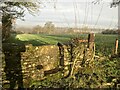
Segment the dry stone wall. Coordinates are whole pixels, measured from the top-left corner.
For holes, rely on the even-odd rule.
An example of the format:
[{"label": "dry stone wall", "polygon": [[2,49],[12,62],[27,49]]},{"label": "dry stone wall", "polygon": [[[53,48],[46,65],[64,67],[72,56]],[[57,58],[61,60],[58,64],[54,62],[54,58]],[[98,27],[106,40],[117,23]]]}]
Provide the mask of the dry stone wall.
[{"label": "dry stone wall", "polygon": [[54,46],[49,45],[51,46],[44,46],[34,47],[31,45],[27,46],[26,47],[26,52],[23,52],[22,55],[22,59],[21,61],[22,65],[22,69],[24,76],[24,78],[28,78],[28,77],[32,78],[36,80],[41,80],[39,79],[43,78],[44,74],[44,71],[50,70],[55,68],[58,67],[59,63],[59,56],[57,55],[59,55],[58,51],[59,53],[58,47],[53,45]]},{"label": "dry stone wall", "polygon": [[[5,77],[6,73],[10,74],[10,75],[14,72],[15,74],[15,76],[11,76],[12,78],[16,77],[16,79],[19,75],[20,74],[22,78],[19,80],[17,80],[18,82],[21,80],[20,84],[21,82],[22,84],[22,79],[25,87],[29,87],[30,83],[35,80],[36,81],[42,80],[46,78],[46,75],[50,75],[59,72],[57,71],[62,71],[64,77],[74,76],[76,72],[80,70],[84,65],[89,65],[94,59],[95,50],[94,45],[94,41],[92,41],[92,46],[91,43],[85,42],[79,42],[78,40],[74,40],[69,43],[63,44],[59,43],[56,45],[37,46],[27,45],[25,46],[23,51],[22,52],[20,51],[18,51],[23,49],[19,49],[21,47],[13,44],[12,44],[11,48],[8,47],[4,45],[5,47],[3,52],[4,52],[6,58],[3,58],[3,61],[5,61],[3,65],[3,81],[7,80],[7,78],[8,76]],[[17,70],[17,62],[16,62],[19,55],[19,68],[21,68]],[[16,64],[13,65],[11,61],[15,62]],[[7,72],[5,72],[6,65],[7,65]],[[16,68],[16,69],[13,70],[14,65]],[[17,73],[18,71],[23,72],[21,73]],[[11,65],[12,67],[10,67],[9,63],[11,63]],[[8,80],[10,81],[11,79],[9,78]],[[14,71],[12,72],[11,70],[12,70]],[[16,47],[18,48],[17,50]],[[21,52],[21,56],[20,53],[20,52]],[[12,68],[9,70],[8,69]],[[10,50],[7,50],[8,49]],[[17,52],[14,52],[15,51]],[[85,64],[86,63],[88,64]]]},{"label": "dry stone wall", "polygon": [[[51,74],[55,72],[55,70],[59,70],[58,71],[61,69],[57,69],[63,67],[64,74],[65,78],[67,76],[73,75],[80,69],[82,64],[83,64],[87,61],[91,59],[93,56],[91,52],[94,52],[90,50],[87,47],[87,43],[80,43],[79,45],[72,47],[69,45],[63,45],[64,53],[63,51],[64,56],[62,57],[63,59],[63,61],[61,61],[61,56],[60,48],[56,45],[42,46],[37,46],[37,47],[30,45],[26,46],[26,52],[22,52],[21,57],[22,55],[21,61],[23,77],[24,81],[29,80],[27,79],[37,80],[41,80],[45,78],[45,73],[47,73],[47,71]],[[61,62],[65,65],[62,66],[60,64]],[[87,48],[87,50],[85,49]]]}]

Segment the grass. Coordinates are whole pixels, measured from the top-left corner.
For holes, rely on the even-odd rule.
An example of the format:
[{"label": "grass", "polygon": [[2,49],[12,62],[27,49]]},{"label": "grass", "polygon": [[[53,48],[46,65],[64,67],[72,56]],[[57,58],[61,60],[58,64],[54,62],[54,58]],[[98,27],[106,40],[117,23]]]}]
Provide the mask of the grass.
[{"label": "grass", "polygon": [[[39,34],[19,34],[17,35],[12,35],[9,41],[9,42],[20,43],[31,44],[35,46],[46,45],[55,45],[59,42],[63,43],[68,41],[72,39],[73,38],[77,38],[75,37],[87,39],[88,35],[86,34],[77,34],[69,35],[71,34],[64,35],[66,34],[60,35],[55,35]],[[117,37],[118,39],[118,35],[110,35],[96,34],[95,39],[96,48],[96,52],[100,52],[106,55],[107,55],[113,52],[115,44],[115,41]],[[120,45],[119,46],[120,48]]]},{"label": "grass", "polygon": [[[117,58],[112,59],[114,60],[109,60],[106,58],[103,59],[105,60],[99,60],[101,59],[95,60],[95,64],[92,65],[96,68],[94,68],[94,74],[92,74],[93,72],[92,73],[93,68],[89,67],[84,67],[84,69],[82,73],[83,74],[79,73],[76,76],[77,79],[73,80],[72,78],[62,79],[61,78],[61,73],[57,73],[51,76],[47,76],[47,78],[45,80],[41,81],[31,81],[31,86],[35,86],[32,88],[42,88],[44,85],[44,89],[46,87],[52,88],[50,87],[57,87],[55,88],[70,86],[79,87],[77,86],[82,87],[84,88],[89,86],[91,87],[95,87],[100,85],[101,83],[101,81],[107,83],[105,82],[109,82],[105,80],[111,80],[112,83],[112,79],[111,76],[114,76],[117,81],[116,77],[119,77],[119,73],[120,75],[118,68],[119,62],[118,64],[119,58],[119,57]],[[83,38],[87,39],[87,34],[77,35],[56,35],[38,34],[20,34],[16,35],[12,35],[9,40],[9,42],[13,43],[17,43],[32,44],[36,46],[45,45],[51,45],[49,44],[56,45],[58,41],[59,42],[63,43],[66,42],[72,38],[77,38],[75,37]],[[114,47],[116,38],[118,38],[118,36],[116,35],[110,35],[96,34],[95,38],[96,50],[97,53],[101,53],[105,55],[110,55]],[[87,84],[90,83],[91,83],[91,85]],[[89,69],[89,74],[88,72]],[[92,80],[92,84],[91,82]],[[114,83],[116,83],[115,81]],[[120,38],[119,39],[120,41]],[[88,79],[89,78],[91,79]]]},{"label": "grass", "polygon": [[55,45],[59,42],[63,43],[68,41],[72,39],[73,38],[79,37],[82,38],[87,38],[87,35],[75,35],[77,34],[69,35],[54,35],[40,34],[22,34],[14,35],[16,34],[12,35],[11,34],[11,38],[10,36],[9,42],[16,43],[22,43],[23,42],[24,43],[36,45],[52,45],[50,44],[54,45],[53,44]]},{"label": "grass", "polygon": [[[118,39],[118,35],[109,35],[97,34],[95,38],[95,40],[97,52],[101,52],[103,54],[107,55],[112,53],[113,54],[115,46],[115,41],[117,37]],[[119,46],[120,46],[120,45],[119,44]]]}]

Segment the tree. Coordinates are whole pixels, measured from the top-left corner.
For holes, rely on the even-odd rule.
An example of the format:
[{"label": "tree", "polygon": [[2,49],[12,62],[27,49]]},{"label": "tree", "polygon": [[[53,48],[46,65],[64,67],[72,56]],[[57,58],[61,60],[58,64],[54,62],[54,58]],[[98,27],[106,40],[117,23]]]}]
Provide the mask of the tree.
[{"label": "tree", "polygon": [[16,18],[18,18],[22,19],[23,16],[24,18],[24,14],[25,10],[29,11],[30,14],[32,14],[37,11],[39,10],[39,8],[40,2],[24,2],[26,1],[22,2],[14,2],[8,1],[6,2],[0,1],[1,5],[0,6],[0,11],[2,18],[1,17],[2,21],[1,19],[2,23],[2,42],[7,41],[7,40],[10,36],[10,32],[12,28],[12,20]]},{"label": "tree", "polygon": [[[111,5],[110,3],[110,7],[115,7],[119,5],[120,4],[120,0],[112,0]],[[96,4],[101,2],[102,1],[104,0],[94,0],[92,3]]]},{"label": "tree", "polygon": [[74,29],[72,28],[68,28],[67,31],[68,34],[73,34],[74,33]]},{"label": "tree", "polygon": [[51,33],[55,30],[55,25],[51,22],[49,21],[45,23],[44,28],[46,32]]},{"label": "tree", "polygon": [[34,27],[32,31],[32,33],[37,34],[43,33],[43,30],[41,26],[38,25]]},{"label": "tree", "polygon": [[111,7],[115,7],[120,4],[120,0],[113,0],[111,4]]},{"label": "tree", "polygon": [[108,29],[103,31],[102,30],[102,34],[118,34],[118,30],[111,30]]}]

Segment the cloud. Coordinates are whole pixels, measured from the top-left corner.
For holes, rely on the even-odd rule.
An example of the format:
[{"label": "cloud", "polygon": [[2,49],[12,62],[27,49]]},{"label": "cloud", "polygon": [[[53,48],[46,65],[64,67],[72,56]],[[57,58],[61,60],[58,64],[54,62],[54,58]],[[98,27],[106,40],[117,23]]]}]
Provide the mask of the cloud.
[{"label": "cloud", "polygon": [[[32,26],[40,24],[40,25],[44,25],[45,22],[50,21],[51,21],[58,26],[67,26],[69,25],[74,26],[75,24],[75,12],[76,14],[77,21],[78,27],[80,24],[84,24],[85,21],[85,24],[90,25],[94,25],[97,21],[98,19],[98,21],[97,25],[105,27],[107,27],[110,25],[111,21],[113,22],[111,23],[116,24],[118,20],[118,9],[116,8],[111,8],[109,7],[109,3],[103,3],[105,4],[102,3],[94,5],[90,2],[86,3],[87,2],[82,2],[82,0],[81,0],[78,2],[78,0],[76,0],[77,2],[76,2],[73,0],[70,0],[71,1],[67,2],[68,0],[57,0],[59,1],[56,3],[56,7],[54,8],[55,3],[46,3],[46,7],[42,8],[40,12],[35,16],[29,15],[31,14],[26,13],[25,20],[26,18],[26,21],[21,23],[20,19],[19,21],[18,19],[17,25],[25,25]],[[103,4],[103,8],[101,11],[102,5]],[[75,2],[73,4],[73,1]],[[87,1],[89,0],[85,0]],[[63,1],[67,1],[65,2]],[[116,25],[112,25],[114,26]]]}]

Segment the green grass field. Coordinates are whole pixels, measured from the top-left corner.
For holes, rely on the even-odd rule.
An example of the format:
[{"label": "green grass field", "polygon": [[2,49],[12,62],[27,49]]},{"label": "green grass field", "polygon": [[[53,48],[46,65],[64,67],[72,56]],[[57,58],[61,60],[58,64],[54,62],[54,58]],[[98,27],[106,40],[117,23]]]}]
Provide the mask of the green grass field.
[{"label": "green grass field", "polygon": [[[63,43],[68,41],[72,39],[73,38],[77,38],[75,37],[80,38],[87,39],[88,35],[86,34],[78,34],[80,35],[76,34],[70,35],[71,34],[67,35],[55,35],[39,34],[19,34],[17,35],[12,35],[9,41],[12,42],[16,43],[20,43],[31,44],[35,46],[46,45],[55,45],[59,42]],[[96,52],[100,52],[107,55],[113,52],[115,44],[115,41],[117,37],[118,39],[118,35],[110,35],[96,34],[95,36]]]}]

